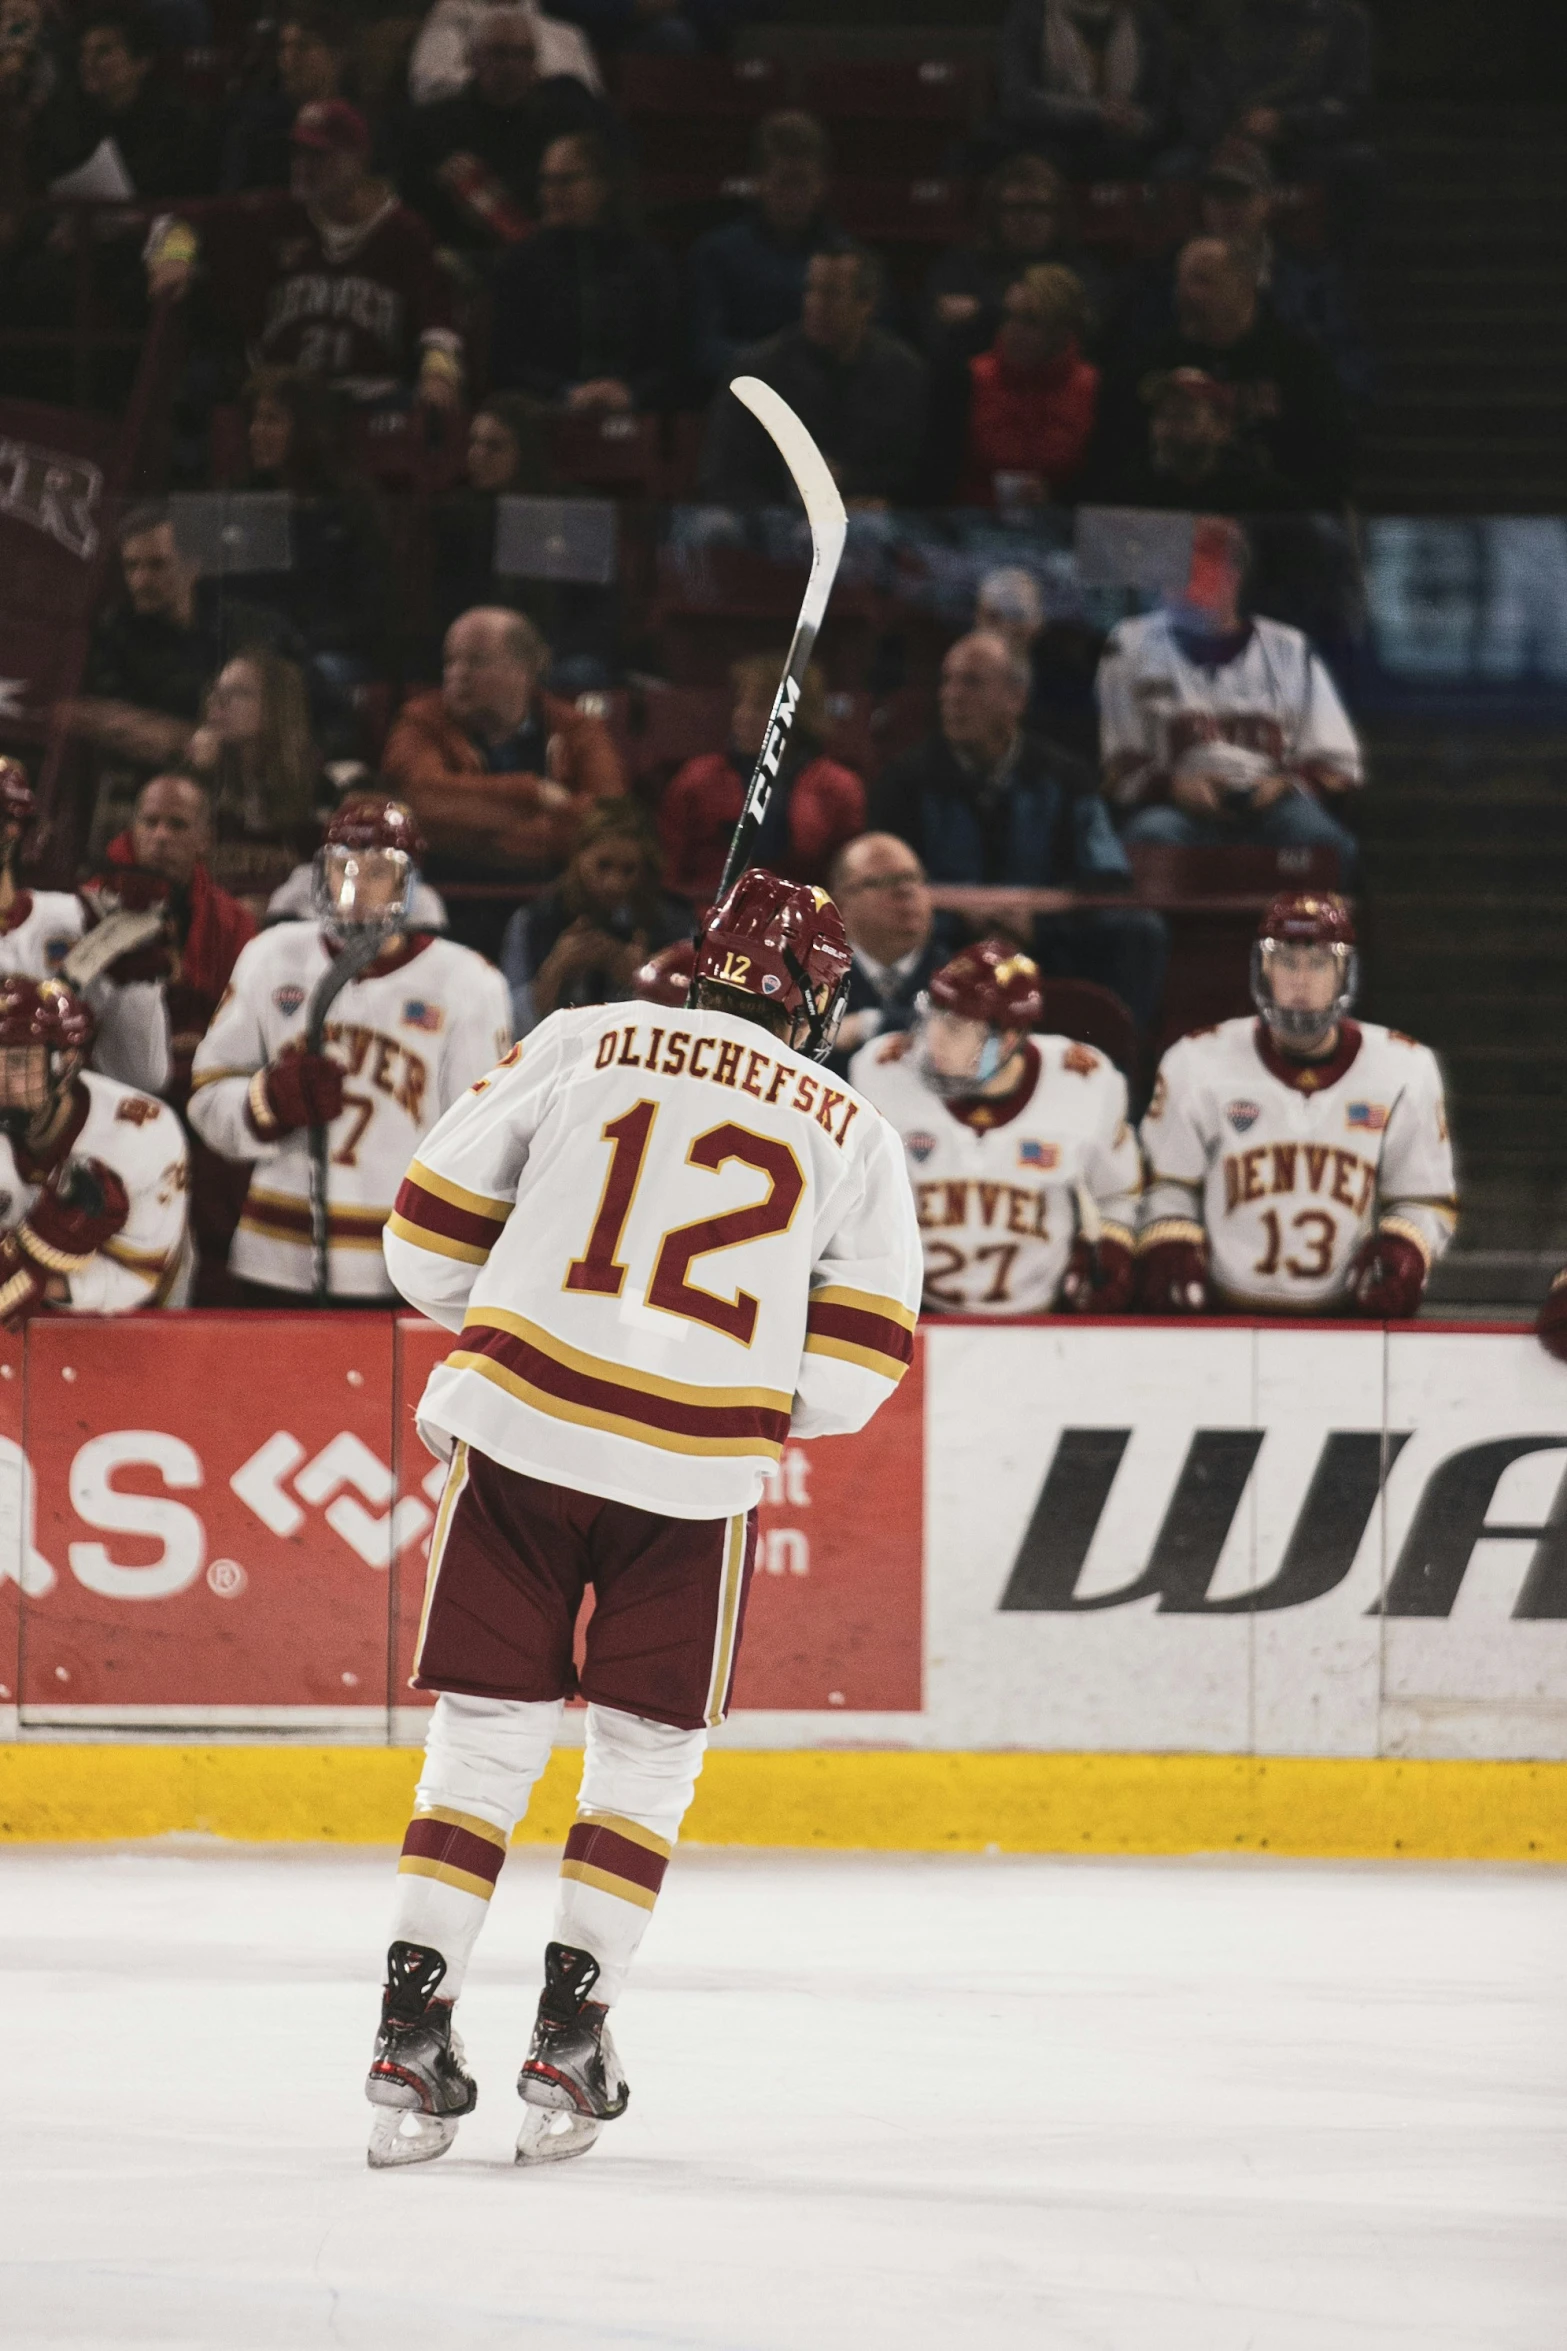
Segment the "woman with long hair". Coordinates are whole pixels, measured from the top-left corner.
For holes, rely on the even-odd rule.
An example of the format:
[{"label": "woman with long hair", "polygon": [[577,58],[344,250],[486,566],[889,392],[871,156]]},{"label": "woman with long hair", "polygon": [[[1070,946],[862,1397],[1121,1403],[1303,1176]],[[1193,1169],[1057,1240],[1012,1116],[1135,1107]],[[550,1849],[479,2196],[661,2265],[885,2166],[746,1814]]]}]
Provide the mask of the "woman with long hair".
[{"label": "woman with long hair", "polygon": [[555,1009],[612,1002],[631,996],[633,974],[648,956],[691,933],[691,908],[663,890],[658,839],[648,816],[636,802],[622,798],[597,802],[584,816],[575,851],[559,883],[511,918],[502,946],[501,967],[512,990],[514,1032],[520,1038]]},{"label": "woman with long hair", "polygon": [[212,868],[216,881],[262,914],[267,897],[314,846],[316,802],[320,785],[320,764],[312,734],[304,678],[298,666],[266,648],[251,647],[226,662],[208,692],[203,718],[187,747],[186,760],[211,794],[215,835]]}]

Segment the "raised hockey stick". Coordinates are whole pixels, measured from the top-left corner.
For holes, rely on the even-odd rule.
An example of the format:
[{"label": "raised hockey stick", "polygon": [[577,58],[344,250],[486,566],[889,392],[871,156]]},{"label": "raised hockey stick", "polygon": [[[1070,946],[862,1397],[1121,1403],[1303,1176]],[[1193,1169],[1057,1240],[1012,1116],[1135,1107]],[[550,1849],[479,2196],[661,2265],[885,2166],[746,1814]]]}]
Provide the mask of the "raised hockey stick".
[{"label": "raised hockey stick", "polygon": [[785,460],[804,505],[812,537],[812,566],[789,652],[716,895],[721,898],[750,863],[788,744],[806,671],[843,552],[848,522],[843,501],[826,463],[808,431],[785,401],[760,379],[744,376],[733,379],[729,388],[769,434]]},{"label": "raised hockey stick", "polygon": [[[305,1052],[313,1057],[321,1054],[327,1016],[338,995],[373,962],[386,943],[384,934],[372,928],[341,947],[315,985],[306,1010]],[[329,1298],[329,1218],[328,1214],[329,1136],[327,1127],[313,1124],[308,1131],[310,1159],[310,1211],[313,1272],[312,1293],[318,1304]]]}]

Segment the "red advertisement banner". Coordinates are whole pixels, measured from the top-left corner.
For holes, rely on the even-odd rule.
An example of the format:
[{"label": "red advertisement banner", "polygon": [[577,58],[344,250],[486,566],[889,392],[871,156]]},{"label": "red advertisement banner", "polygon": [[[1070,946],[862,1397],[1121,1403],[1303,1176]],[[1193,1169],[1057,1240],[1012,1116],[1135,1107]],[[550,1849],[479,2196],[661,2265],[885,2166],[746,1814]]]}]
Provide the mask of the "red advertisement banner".
[{"label": "red advertisement banner", "polygon": [[[431,1702],[407,1686],[442,1470],[418,1440],[413,1415],[429,1369],[451,1341],[419,1319],[368,1315],[188,1315],[107,1320],[64,1318],[34,1324],[25,1343],[0,1339],[0,1486],[14,1501],[0,1516],[0,1706],[20,1702],[22,1725],[281,1727],[387,1736],[388,1713]],[[861,1438],[787,1447],[762,1508],[757,1568],[735,1702],[746,1709],[912,1710],[920,1706],[923,1515],[921,1365]]]}]

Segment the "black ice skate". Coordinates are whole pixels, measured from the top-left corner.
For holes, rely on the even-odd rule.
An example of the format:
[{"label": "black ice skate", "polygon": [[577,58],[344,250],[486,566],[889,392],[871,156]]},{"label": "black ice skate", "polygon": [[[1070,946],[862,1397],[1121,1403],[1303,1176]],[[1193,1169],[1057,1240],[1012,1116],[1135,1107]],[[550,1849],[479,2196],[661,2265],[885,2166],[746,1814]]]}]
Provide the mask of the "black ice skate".
[{"label": "black ice skate", "polygon": [[531,2047],[518,2078],[518,2091],[528,2108],[517,2143],[516,2159],[521,2165],[561,2161],[585,2152],[596,2141],[602,2122],[620,2116],[629,2101],[629,2091],[607,2026],[607,2006],[588,1997],[600,1974],[599,1963],[588,1953],[552,1941],[545,1950],[546,1984],[540,1999]]},{"label": "black ice skate", "polygon": [[377,2109],[367,2150],[370,2167],[382,2168],[430,2160],[446,2151],[456,2136],[457,2120],[477,2106],[477,2086],[465,2069],[462,2045],[452,2026],[453,2004],[433,1997],[446,1971],[446,1960],[434,1950],[398,1940],[389,1947],[381,2022],[366,2086],[366,2097]]}]

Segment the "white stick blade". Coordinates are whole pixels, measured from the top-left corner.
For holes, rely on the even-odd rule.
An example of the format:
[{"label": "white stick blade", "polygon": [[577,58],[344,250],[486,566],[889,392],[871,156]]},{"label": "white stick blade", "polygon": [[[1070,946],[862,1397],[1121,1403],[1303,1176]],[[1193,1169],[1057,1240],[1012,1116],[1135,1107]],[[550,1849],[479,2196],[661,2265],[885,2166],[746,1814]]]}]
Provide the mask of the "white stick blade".
[{"label": "white stick blade", "polygon": [[813,541],[813,570],[802,618],[818,625],[844,546],[848,520],[842,499],[826,463],[806,427],[779,394],[758,378],[742,376],[732,379],[729,389],[764,427],[782,454],[805,506]]}]

